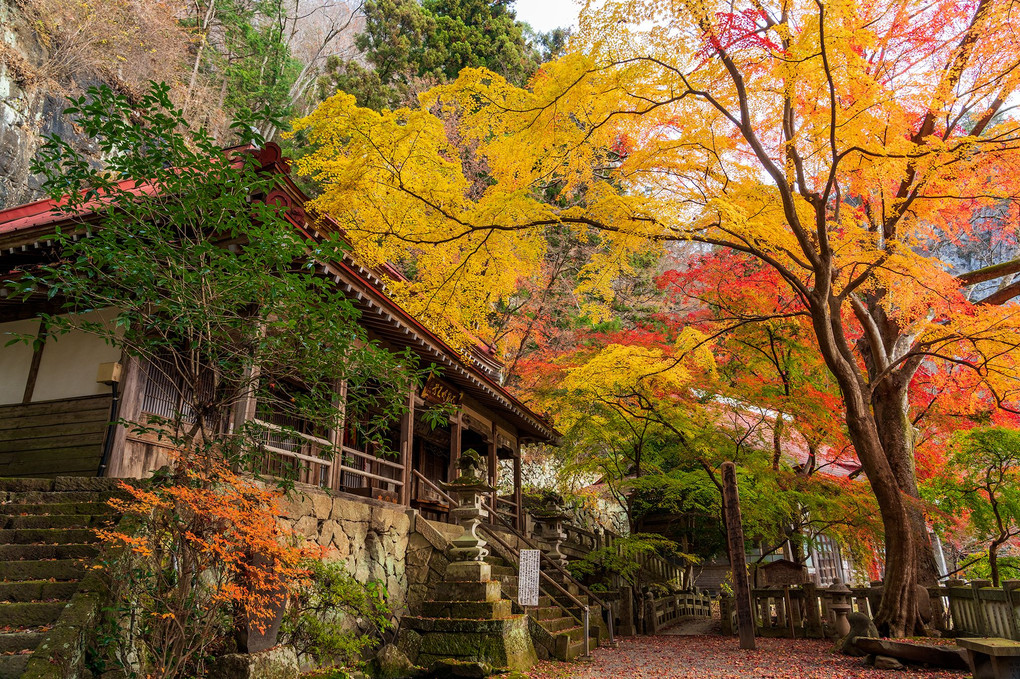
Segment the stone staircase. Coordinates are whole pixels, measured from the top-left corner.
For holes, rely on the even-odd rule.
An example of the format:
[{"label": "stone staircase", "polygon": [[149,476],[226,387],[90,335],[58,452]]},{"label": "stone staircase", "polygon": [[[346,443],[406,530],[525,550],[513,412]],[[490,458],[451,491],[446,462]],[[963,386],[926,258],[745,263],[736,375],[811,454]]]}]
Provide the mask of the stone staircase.
[{"label": "stone staircase", "polygon": [[[492,566],[493,577],[501,581],[503,595],[513,601],[514,612],[526,612],[535,623],[532,627],[532,636],[539,654],[564,661],[572,661],[584,653],[584,635],[582,609],[546,583],[540,585],[539,607],[525,610],[517,604],[518,586],[517,569],[500,556],[491,555],[486,559]],[[587,595],[576,593],[571,586],[566,587],[582,605],[589,605],[589,649],[597,648],[601,639],[609,637],[602,630],[601,608],[590,603]]]},{"label": "stone staircase", "polygon": [[98,554],[96,528],[109,525],[116,516],[105,502],[116,493],[116,480],[96,478],[0,479],[0,679],[14,679],[21,676],[32,653],[55,623],[76,591],[90,561]]},{"label": "stone staircase", "polygon": [[[526,612],[531,620],[531,631],[534,644],[540,658],[547,659],[553,658],[564,661],[572,661],[584,653],[584,627],[577,621],[582,619],[582,610],[564,597],[562,593],[553,591],[547,583],[543,582],[538,607],[525,610],[517,604],[518,588],[517,568],[498,554],[504,550],[489,539],[490,556],[485,559],[491,566],[492,577],[500,581],[503,596],[513,602],[512,609],[515,613]],[[590,606],[589,621],[589,645],[592,650],[598,646],[600,641],[608,638],[599,606],[590,604],[587,595],[575,594],[575,598],[584,604]],[[428,523],[450,542],[464,531],[460,526],[431,521]],[[554,598],[551,594],[559,595]]]}]

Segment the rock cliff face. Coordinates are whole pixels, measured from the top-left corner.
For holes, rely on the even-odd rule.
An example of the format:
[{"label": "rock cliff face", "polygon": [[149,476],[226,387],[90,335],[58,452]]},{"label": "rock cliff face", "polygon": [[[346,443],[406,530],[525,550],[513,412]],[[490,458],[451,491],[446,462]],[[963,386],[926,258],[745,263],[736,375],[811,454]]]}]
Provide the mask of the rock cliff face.
[{"label": "rock cliff face", "polygon": [[41,197],[39,178],[31,174],[30,163],[45,135],[59,135],[89,152],[91,143],[76,132],[73,125],[62,113],[66,105],[66,93],[95,82],[59,83],[49,77],[50,52],[43,36],[37,31],[17,0],[0,0],[0,210]]}]

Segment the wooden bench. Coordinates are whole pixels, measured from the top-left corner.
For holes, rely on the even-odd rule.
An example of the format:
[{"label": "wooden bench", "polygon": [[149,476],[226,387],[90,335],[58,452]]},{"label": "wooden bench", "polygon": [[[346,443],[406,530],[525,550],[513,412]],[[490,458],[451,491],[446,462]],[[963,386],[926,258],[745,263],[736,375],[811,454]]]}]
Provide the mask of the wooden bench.
[{"label": "wooden bench", "polygon": [[1020,642],[1010,640],[1002,638],[959,638],[956,643],[966,650],[968,662],[972,670],[974,679],[1020,679]]}]

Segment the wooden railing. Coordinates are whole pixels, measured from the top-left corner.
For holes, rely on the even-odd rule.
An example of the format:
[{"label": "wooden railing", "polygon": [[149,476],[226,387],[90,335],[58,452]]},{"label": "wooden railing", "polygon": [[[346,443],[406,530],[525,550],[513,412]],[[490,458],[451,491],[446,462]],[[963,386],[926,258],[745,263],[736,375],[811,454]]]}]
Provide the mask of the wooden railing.
[{"label": "wooden railing", "polygon": [[331,441],[311,435],[302,433],[259,419],[253,419],[252,423],[265,431],[265,439],[261,446],[263,450],[269,454],[263,463],[261,472],[272,475],[282,475],[286,473],[288,465],[293,465],[297,482],[327,487],[331,482],[334,462],[328,453],[332,447]]},{"label": "wooden railing", "polygon": [[[368,452],[362,451],[346,446],[341,446],[342,456],[338,469],[344,476],[339,486],[346,488],[371,487],[373,481],[388,485],[387,490],[398,492],[403,485],[403,475],[404,465],[378,456]],[[393,476],[388,476],[382,473],[387,470],[393,470]]]},{"label": "wooden railing", "polygon": [[695,592],[683,592],[685,593],[665,594],[658,596],[650,596],[646,602],[646,619],[648,623],[648,632],[654,634],[685,617],[712,617],[712,599],[709,595]]},{"label": "wooden railing", "polygon": [[[511,497],[497,496],[497,509],[500,516],[511,521],[515,521],[519,513],[518,506]],[[490,517],[490,522],[496,522],[496,517]]]}]

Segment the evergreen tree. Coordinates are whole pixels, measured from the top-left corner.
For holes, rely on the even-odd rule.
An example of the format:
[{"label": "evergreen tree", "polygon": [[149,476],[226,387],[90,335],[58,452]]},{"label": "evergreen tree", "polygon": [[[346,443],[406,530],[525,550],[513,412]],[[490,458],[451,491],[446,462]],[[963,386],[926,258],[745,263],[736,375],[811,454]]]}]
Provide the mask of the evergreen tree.
[{"label": "evergreen tree", "polygon": [[422,5],[415,0],[368,0],[364,6],[365,28],[355,41],[361,56],[348,60],[336,57],[329,60],[317,87],[323,100],[339,90],[353,94],[360,105],[376,109],[393,108],[411,103],[416,93],[432,85],[454,79],[466,67],[485,67],[517,85],[523,85],[534,72],[544,56],[555,53],[562,45],[567,34],[563,31],[537,35],[517,20],[509,2],[502,0],[426,0]]}]

